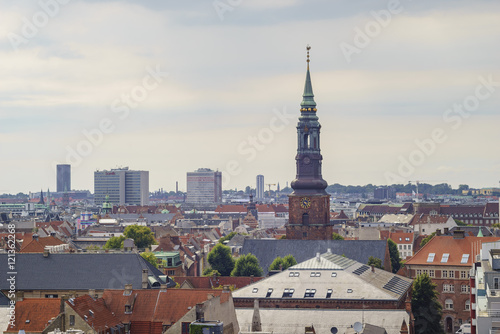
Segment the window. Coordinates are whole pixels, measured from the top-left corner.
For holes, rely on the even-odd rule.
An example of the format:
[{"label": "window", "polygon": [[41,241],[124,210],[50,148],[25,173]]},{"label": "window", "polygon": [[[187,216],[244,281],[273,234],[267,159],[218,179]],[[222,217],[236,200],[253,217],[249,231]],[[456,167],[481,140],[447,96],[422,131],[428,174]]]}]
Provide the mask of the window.
[{"label": "window", "polygon": [[289,277],[293,277],[294,276],[294,272],[290,272],[289,275]]},{"label": "window", "polygon": [[443,292],[450,292],[450,293],[454,292],[454,285],[452,284],[443,284]]},{"label": "window", "polygon": [[332,271],[331,277],[337,277],[337,273],[333,272]]},{"label": "window", "polygon": [[314,297],[316,290],[317,289],[306,289],[304,296],[304,298],[310,297]]},{"label": "window", "polygon": [[295,272],[294,275],[294,277],[299,277],[300,273],[299,272]]},{"label": "window", "polygon": [[326,298],[331,298],[331,297],[333,290],[332,289],[328,289],[327,292]]},{"label": "window", "polygon": [[466,311],[470,310],[470,300],[467,300],[465,303],[465,309]]},{"label": "window", "polygon": [[252,293],[257,293],[258,292],[258,288],[253,288]]},{"label": "window", "polygon": [[294,292],[294,289],[292,288],[288,289],[284,289],[284,291],[282,297],[283,298],[288,297],[292,297]]},{"label": "window", "polygon": [[408,250],[411,250],[411,247],[413,246],[409,245],[408,246]]},{"label": "window", "polygon": [[446,299],[445,302],[445,309],[452,310],[453,310],[453,300],[449,299]]},{"label": "window", "polygon": [[402,250],[402,245],[399,245],[398,249],[399,247],[399,250]]},{"label": "window", "polygon": [[461,261],[461,264],[466,264],[468,262],[470,254],[463,254]]},{"label": "window", "polygon": [[434,278],[435,277],[435,273],[434,269],[430,269],[429,272],[429,277]]},{"label": "window", "polygon": [[461,279],[465,279],[467,278],[467,274],[466,273],[468,272],[464,271],[461,271],[460,273],[460,277]]},{"label": "window", "polygon": [[432,263],[434,261],[435,253],[429,253],[427,260],[428,263]]},{"label": "window", "polygon": [[45,298],[58,298],[58,295],[56,294],[47,294],[46,293]]},{"label": "window", "polygon": [[498,277],[494,277],[494,288],[495,290],[499,289],[500,282],[500,278]]},{"label": "window", "polygon": [[181,333],[182,334],[189,334],[189,328],[190,322],[182,322]]},{"label": "window", "polygon": [[423,274],[427,274],[428,276],[428,270],[427,269],[423,269]]},{"label": "window", "polygon": [[454,270],[450,270],[449,273],[449,278],[455,278],[455,271]]},{"label": "window", "polygon": [[407,248],[407,246],[405,245],[403,245],[403,249],[406,250]]},{"label": "window", "polygon": [[321,275],[321,273],[319,272],[311,272],[310,277],[320,277]]},{"label": "window", "polygon": [[470,291],[470,286],[465,284],[462,284],[461,287],[461,293],[469,293]]},{"label": "window", "polygon": [[449,253],[443,253],[442,260],[441,258],[441,263],[447,263],[449,258]]},{"label": "window", "polygon": [[269,298],[271,295],[273,291],[273,288],[269,288],[266,295],[266,298]]},{"label": "window", "polygon": [[69,318],[70,326],[74,326],[75,324],[75,317],[74,315],[70,315]]},{"label": "window", "polygon": [[347,293],[351,293],[354,291],[351,289],[347,289]]},{"label": "window", "polygon": [[442,274],[441,277],[443,278],[447,278],[448,276],[448,271],[446,270],[442,270]]}]

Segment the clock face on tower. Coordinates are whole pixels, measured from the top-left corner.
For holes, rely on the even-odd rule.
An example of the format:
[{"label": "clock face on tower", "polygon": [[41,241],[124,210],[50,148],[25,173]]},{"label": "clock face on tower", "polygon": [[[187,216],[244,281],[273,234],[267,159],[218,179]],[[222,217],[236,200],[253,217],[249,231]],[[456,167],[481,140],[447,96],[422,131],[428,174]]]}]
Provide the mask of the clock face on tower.
[{"label": "clock face on tower", "polygon": [[309,197],[304,197],[300,199],[300,204],[301,208],[306,209],[308,209],[311,205],[311,201]]}]

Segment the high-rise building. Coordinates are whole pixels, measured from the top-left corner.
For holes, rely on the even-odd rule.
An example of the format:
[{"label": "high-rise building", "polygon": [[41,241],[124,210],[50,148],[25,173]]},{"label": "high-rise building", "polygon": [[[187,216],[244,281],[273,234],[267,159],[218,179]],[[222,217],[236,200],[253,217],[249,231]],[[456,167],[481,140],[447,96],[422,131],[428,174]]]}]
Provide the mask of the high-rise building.
[{"label": "high-rise building", "polygon": [[260,199],[260,200],[264,198],[264,176],[262,175],[257,175],[256,180],[256,199]]},{"label": "high-rise building", "polygon": [[196,204],[205,204],[222,203],[222,173],[218,171],[214,171],[208,168],[201,168],[195,171],[187,173],[187,193],[186,202]]},{"label": "high-rise building", "polygon": [[330,196],[325,190],[329,184],[322,178],[321,168],[322,158],[320,150],[320,130],[321,126],[316,115],[316,109],[309,68],[309,45],[307,51],[307,68],[305,85],[301,104],[299,121],[297,125],[298,145],[297,155],[295,156],[297,173],[291,184],[293,191],[289,196],[289,221],[286,227],[286,239],[299,239],[303,240],[318,239],[332,239],[333,230],[330,221]]},{"label": "high-rise building", "polygon": [[105,202],[107,194],[109,197],[109,203],[116,205],[147,205],[149,202],[149,171],[137,171],[131,170],[127,167],[121,168],[94,172],[94,201],[96,205],[101,205]]},{"label": "high-rise building", "polygon": [[56,173],[57,171],[56,178],[57,179],[56,184],[57,192],[71,191],[71,165],[67,164],[58,164],[56,167]]}]

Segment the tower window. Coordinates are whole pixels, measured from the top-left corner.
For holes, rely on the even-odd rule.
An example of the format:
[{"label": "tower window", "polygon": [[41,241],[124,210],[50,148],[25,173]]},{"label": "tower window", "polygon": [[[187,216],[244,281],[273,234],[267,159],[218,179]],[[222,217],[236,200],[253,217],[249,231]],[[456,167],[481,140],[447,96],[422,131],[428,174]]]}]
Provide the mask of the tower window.
[{"label": "tower window", "polygon": [[302,216],[302,224],[305,225],[309,225],[309,217],[308,213],[304,213]]},{"label": "tower window", "polygon": [[308,148],[309,140],[309,136],[308,134],[304,134],[304,148],[306,149]]}]

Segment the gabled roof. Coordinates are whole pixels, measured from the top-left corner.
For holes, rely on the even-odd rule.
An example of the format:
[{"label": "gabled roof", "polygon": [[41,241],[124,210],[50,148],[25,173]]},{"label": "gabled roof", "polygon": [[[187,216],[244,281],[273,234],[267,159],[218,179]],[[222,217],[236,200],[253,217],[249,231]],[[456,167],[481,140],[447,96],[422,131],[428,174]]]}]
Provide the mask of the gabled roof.
[{"label": "gabled roof", "polygon": [[[42,254],[32,253],[21,253],[16,255],[16,290],[81,290],[96,289],[100,290],[112,288],[116,289],[123,288],[125,284],[132,283],[134,288],[139,289],[142,285],[142,270],[147,268],[149,276],[153,276],[160,282],[159,276],[164,274],[146,261],[140,255],[133,253],[54,253],[45,258]],[[0,271],[0,289],[5,290],[9,289],[5,271]],[[7,254],[0,254],[0,263],[7,263]]]},{"label": "gabled roof", "polygon": [[49,321],[59,315],[61,306],[61,299],[43,298],[30,298],[16,302],[15,322],[15,326],[13,327],[8,326],[4,331],[4,333],[17,333],[22,330],[33,333],[41,332],[49,325]]},{"label": "gabled roof", "polygon": [[53,246],[65,244],[63,241],[52,236],[47,236],[49,237],[39,237],[36,239],[33,238],[29,241],[25,239],[22,244],[20,252],[23,253],[43,253],[46,246]]},{"label": "gabled roof", "polygon": [[121,321],[106,307],[106,304],[102,298],[96,299],[94,300],[90,295],[85,295],[66,301],[67,306],[71,307],[88,325],[98,332],[104,332],[110,328],[121,325]]},{"label": "gabled roof", "polygon": [[413,244],[414,237],[414,233],[394,232],[390,233],[390,234],[389,238],[397,244]]},{"label": "gabled roof", "polygon": [[335,254],[344,255],[349,258],[367,264],[369,256],[373,256],[382,259],[383,265],[385,257],[387,244],[387,240],[285,240],[273,240],[245,239],[241,252],[241,254],[246,254],[251,253],[257,257],[260,265],[266,275],[269,267],[277,256],[283,257],[289,254],[293,255],[297,262],[301,262],[306,260],[318,253],[325,253],[329,249]]},{"label": "gabled roof", "polygon": [[449,216],[445,215],[439,215],[421,214],[417,214],[419,215],[415,215],[409,225],[415,226],[413,225],[428,224],[446,224],[450,218]]},{"label": "gabled roof", "polygon": [[[331,300],[371,300],[398,301],[405,297],[412,284],[411,279],[393,274],[382,269],[374,268],[343,256],[327,252],[299,263],[283,271],[273,275],[253,284],[233,292],[233,299],[248,298],[276,299],[289,298],[303,300],[309,299],[316,300],[326,299]],[[283,295],[290,289],[294,289],[291,296]],[[306,294],[312,289],[316,291],[311,295]]]},{"label": "gabled roof", "polygon": [[[208,299],[209,295],[221,297],[221,303],[227,302],[231,293],[220,290],[206,289],[188,290],[190,289],[167,289],[166,291],[154,290],[133,290],[130,295],[124,295],[124,290],[105,290],[102,297],[111,312],[124,323],[135,321],[140,321],[161,322],[169,325],[176,322],[192,308]],[[131,305],[131,312],[125,314],[125,305]]]},{"label": "gabled roof", "polygon": [[481,237],[467,236],[461,239],[450,236],[434,236],[429,242],[416,253],[413,257],[406,261],[406,265],[436,265],[441,266],[445,265],[454,266],[461,266],[470,268],[475,261],[475,253],[471,253],[473,249],[480,249],[480,245],[484,242],[490,242],[500,240],[500,237]]}]

